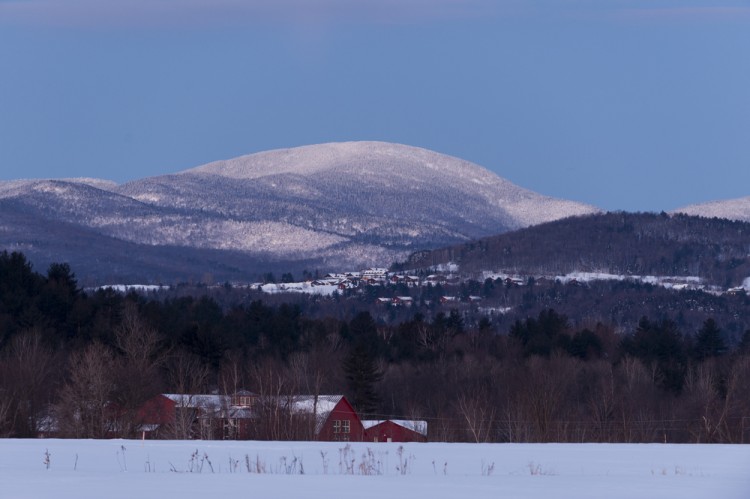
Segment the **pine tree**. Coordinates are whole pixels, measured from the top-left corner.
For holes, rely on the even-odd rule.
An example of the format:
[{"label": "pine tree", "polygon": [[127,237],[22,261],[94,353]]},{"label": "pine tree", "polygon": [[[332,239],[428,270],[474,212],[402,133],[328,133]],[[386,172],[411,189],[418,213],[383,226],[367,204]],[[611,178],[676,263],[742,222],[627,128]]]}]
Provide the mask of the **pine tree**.
[{"label": "pine tree", "polygon": [[375,388],[377,383],[382,380],[383,374],[378,368],[374,358],[365,347],[361,345],[357,345],[345,359],[343,365],[345,376],[347,380],[352,404],[356,410],[365,415],[374,413],[378,408],[380,401]]},{"label": "pine tree", "polygon": [[696,337],[695,352],[695,359],[702,360],[711,357],[719,356],[726,352],[726,345],[722,337],[721,331],[713,318],[709,318],[704,323],[702,327],[698,332]]}]

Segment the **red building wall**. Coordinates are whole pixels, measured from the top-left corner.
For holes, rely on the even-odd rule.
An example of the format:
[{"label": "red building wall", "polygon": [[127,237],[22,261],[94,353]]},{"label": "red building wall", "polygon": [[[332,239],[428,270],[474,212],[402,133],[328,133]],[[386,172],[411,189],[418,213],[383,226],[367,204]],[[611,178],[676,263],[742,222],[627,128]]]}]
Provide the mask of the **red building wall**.
[{"label": "red building wall", "polygon": [[148,425],[160,425],[172,423],[175,417],[175,402],[168,398],[162,395],[157,395],[145,403],[138,411],[138,423]]},{"label": "red building wall", "polygon": [[360,419],[356,412],[346,398],[343,396],[330,413],[318,432],[318,440],[325,441],[363,441],[365,438],[365,432]]},{"label": "red building wall", "polygon": [[388,420],[369,428],[365,432],[365,437],[367,441],[378,442],[426,442],[427,438],[422,434]]}]

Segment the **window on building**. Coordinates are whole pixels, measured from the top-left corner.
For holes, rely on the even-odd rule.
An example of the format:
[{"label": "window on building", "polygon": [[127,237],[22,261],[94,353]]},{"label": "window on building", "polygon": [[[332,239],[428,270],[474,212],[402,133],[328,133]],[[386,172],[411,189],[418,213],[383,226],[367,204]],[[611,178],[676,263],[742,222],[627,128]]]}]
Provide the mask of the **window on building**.
[{"label": "window on building", "polygon": [[333,420],[333,433],[336,435],[341,435],[343,440],[348,440],[348,436],[351,431],[351,422],[348,420]]}]

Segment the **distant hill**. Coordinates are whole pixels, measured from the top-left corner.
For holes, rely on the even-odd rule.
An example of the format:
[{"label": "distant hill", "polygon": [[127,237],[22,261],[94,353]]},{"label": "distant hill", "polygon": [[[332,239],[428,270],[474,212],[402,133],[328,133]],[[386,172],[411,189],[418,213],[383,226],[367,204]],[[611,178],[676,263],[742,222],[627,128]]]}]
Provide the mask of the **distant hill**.
[{"label": "distant hill", "polygon": [[574,272],[598,272],[621,275],[696,276],[722,287],[739,286],[750,276],[750,223],[683,215],[653,214],[636,214],[616,212],[564,219],[437,250],[416,252],[401,267],[413,269],[424,268],[456,261],[462,271],[503,270],[530,275],[556,275]]},{"label": "distant hill", "polygon": [[92,282],[131,281],[170,282],[207,277],[221,281],[247,278],[272,270],[343,269],[388,264],[418,249],[439,247],[565,217],[596,212],[596,208],[579,203],[550,198],[523,189],[474,164],[431,151],[402,145],[376,142],[355,142],[317,145],[259,153],[197,167],[175,174],[143,179],[121,185],[95,179],[27,180],[0,182],[0,249],[22,250],[38,267],[65,260]]},{"label": "distant hill", "polygon": [[750,222],[750,195],[748,197],[697,204],[688,206],[673,211],[676,213],[681,213],[711,218],[715,217],[741,221]]}]

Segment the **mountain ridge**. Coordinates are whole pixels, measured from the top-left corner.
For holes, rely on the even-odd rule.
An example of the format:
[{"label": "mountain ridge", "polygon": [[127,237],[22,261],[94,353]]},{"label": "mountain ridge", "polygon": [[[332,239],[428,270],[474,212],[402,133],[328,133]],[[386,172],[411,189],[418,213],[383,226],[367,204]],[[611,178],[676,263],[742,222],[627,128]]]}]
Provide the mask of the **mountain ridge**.
[{"label": "mountain ridge", "polygon": [[[55,248],[48,235],[33,224],[24,230],[7,226],[14,213],[31,215],[51,223],[71,224],[108,238],[107,248],[117,240],[142,248],[156,247],[189,248],[213,252],[224,251],[256,257],[259,264],[304,262],[308,266],[331,268],[354,268],[374,265],[385,266],[417,249],[437,247],[560,218],[599,211],[590,205],[543,196],[518,186],[473,163],[424,149],[382,142],[349,142],[324,144],[262,152],[210,163],[171,174],[144,178],[121,184],[95,179],[55,179],[0,182],[0,200],[4,209],[0,219],[0,248],[41,246]],[[81,257],[62,251],[59,259],[77,259],[76,268],[86,269]],[[66,234],[54,231],[64,249]],[[94,251],[88,258],[107,259]]]}]

